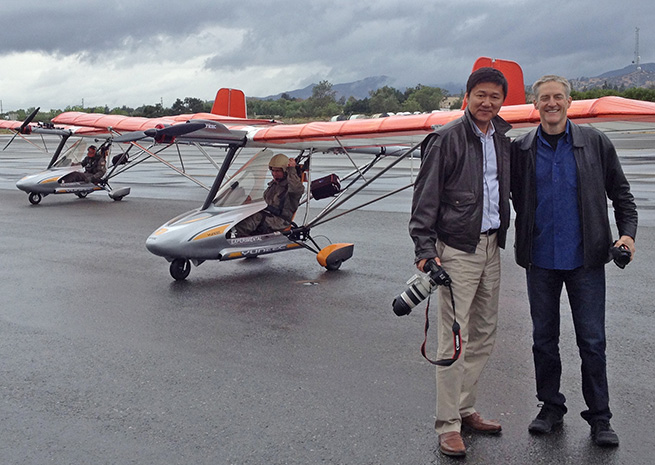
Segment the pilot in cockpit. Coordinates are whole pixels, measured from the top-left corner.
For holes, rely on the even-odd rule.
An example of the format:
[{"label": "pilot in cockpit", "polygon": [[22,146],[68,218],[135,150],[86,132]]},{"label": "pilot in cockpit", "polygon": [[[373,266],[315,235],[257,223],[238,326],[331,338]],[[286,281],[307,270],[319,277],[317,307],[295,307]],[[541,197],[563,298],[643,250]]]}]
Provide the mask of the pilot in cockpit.
[{"label": "pilot in cockpit", "polygon": [[86,157],[81,161],[81,165],[85,168],[83,172],[74,172],[67,175],[59,182],[66,182],[64,183],[78,182],[99,183],[106,172],[106,160],[108,149],[105,145],[101,146],[99,155],[96,146],[92,145],[88,147]]},{"label": "pilot in cockpit", "polygon": [[244,219],[235,226],[235,230],[237,237],[268,233],[283,230],[290,226],[305,189],[297,170],[295,160],[280,153],[273,156],[269,162],[269,169],[273,178],[264,192],[263,197],[267,204],[265,209]]}]

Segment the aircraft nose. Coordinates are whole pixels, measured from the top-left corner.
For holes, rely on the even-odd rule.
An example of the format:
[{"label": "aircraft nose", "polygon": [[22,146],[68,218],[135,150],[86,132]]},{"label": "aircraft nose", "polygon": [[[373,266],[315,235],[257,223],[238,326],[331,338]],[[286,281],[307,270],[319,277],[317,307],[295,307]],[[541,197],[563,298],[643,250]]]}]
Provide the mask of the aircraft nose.
[{"label": "aircraft nose", "polygon": [[171,257],[169,243],[171,242],[165,240],[158,231],[156,231],[147,238],[146,243],[146,247],[149,251],[155,255],[163,257]]},{"label": "aircraft nose", "polygon": [[28,177],[25,177],[16,182],[16,187],[21,190],[26,192],[30,192],[29,191],[28,185],[29,183]]}]

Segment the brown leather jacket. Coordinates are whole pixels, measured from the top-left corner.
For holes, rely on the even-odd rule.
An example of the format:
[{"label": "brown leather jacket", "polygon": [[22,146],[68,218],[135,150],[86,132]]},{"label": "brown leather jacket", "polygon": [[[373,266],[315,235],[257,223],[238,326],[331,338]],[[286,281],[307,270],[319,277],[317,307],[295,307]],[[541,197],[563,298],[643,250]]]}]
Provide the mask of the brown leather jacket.
[{"label": "brown leather jacket", "polygon": [[[437,239],[454,248],[473,254],[480,239],[483,207],[483,159],[482,144],[473,129],[470,113],[467,109],[462,117],[447,124],[425,138],[421,149],[422,163],[415,182],[409,231],[415,245],[416,260],[437,257],[436,245]],[[492,121],[495,129],[494,140],[498,166],[501,225],[498,232],[498,245],[504,248],[510,216],[509,196],[510,182],[510,139],[505,134],[512,126],[497,115]]]}]

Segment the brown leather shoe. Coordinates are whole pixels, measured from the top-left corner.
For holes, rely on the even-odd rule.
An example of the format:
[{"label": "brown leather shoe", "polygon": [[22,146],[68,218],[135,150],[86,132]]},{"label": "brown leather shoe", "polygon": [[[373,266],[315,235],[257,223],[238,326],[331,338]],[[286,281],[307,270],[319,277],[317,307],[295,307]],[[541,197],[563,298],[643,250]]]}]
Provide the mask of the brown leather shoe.
[{"label": "brown leather shoe", "polygon": [[439,446],[440,452],[446,455],[451,456],[464,456],[466,453],[466,449],[461,436],[460,432],[447,432],[439,435]]},{"label": "brown leather shoe", "polygon": [[476,412],[472,414],[461,419],[462,425],[471,430],[477,432],[489,434],[496,434],[501,432],[502,428],[499,422],[492,420],[486,420],[481,417],[479,413]]}]

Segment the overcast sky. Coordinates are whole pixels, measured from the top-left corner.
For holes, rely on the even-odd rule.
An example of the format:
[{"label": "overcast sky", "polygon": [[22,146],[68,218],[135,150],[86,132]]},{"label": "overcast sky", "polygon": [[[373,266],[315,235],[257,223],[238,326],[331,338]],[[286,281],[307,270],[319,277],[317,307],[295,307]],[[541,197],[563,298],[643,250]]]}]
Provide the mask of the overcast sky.
[{"label": "overcast sky", "polygon": [[527,85],[543,74],[555,73],[570,78],[596,75],[632,64],[635,48],[635,28],[639,26],[641,63],[655,62],[655,9],[651,0],[570,0],[562,1],[510,0],[186,0],[42,0],[2,2],[0,17],[0,98],[4,111],[40,106],[44,109],[61,109],[74,105],[135,107],[162,102],[168,108],[177,98],[194,97],[210,101],[220,87],[242,88],[248,96],[265,96],[299,88],[324,80],[337,84],[384,74],[394,79],[395,87],[464,83],[477,56],[510,59],[522,65]]}]

